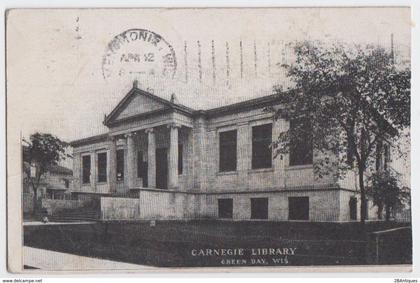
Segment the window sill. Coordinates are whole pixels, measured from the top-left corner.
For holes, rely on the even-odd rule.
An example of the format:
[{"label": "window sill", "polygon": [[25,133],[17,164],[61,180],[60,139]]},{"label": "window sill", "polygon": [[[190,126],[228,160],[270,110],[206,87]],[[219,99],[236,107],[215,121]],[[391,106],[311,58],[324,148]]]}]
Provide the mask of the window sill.
[{"label": "window sill", "polygon": [[274,168],[272,167],[268,168],[264,168],[252,169],[248,170],[249,175],[250,174],[259,173],[270,172],[274,172]]},{"label": "window sill", "polygon": [[236,171],[225,171],[223,172],[219,172],[215,174],[218,176],[232,175],[236,175],[239,173]]},{"label": "window sill", "polygon": [[313,168],[313,164],[307,164],[303,165],[297,165],[287,166],[286,165],[285,170],[298,170],[307,169],[311,169]]},{"label": "window sill", "polygon": [[97,183],[95,184],[97,185],[107,185],[108,182],[99,182]]}]

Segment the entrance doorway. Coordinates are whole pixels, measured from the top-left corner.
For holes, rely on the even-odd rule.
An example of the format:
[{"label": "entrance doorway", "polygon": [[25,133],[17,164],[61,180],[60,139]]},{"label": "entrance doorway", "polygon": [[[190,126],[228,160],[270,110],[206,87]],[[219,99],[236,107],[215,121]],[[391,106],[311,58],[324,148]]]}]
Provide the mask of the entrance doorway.
[{"label": "entrance doorway", "polygon": [[168,150],[165,148],[160,148],[156,149],[156,187],[160,189],[167,189],[168,187],[168,153],[167,155]]}]

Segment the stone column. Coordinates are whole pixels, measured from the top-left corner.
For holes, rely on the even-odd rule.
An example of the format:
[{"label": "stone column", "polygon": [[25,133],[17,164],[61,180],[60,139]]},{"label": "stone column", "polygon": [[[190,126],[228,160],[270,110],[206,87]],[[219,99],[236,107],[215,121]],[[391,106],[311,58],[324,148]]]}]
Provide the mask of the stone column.
[{"label": "stone column", "polygon": [[252,145],[252,141],[251,128],[247,123],[243,123],[238,125],[237,140],[237,156],[238,164],[237,162],[238,169],[237,167],[238,175],[238,185],[244,189],[248,189],[248,171],[251,167],[251,163],[252,155],[251,151]]},{"label": "stone column", "polygon": [[192,170],[193,174],[193,187],[199,189],[203,189],[205,186],[204,182],[206,177],[205,174],[204,161],[206,158],[206,127],[205,120],[203,116],[198,117],[194,123],[192,138],[193,148],[193,156],[192,154],[193,162]]},{"label": "stone column", "polygon": [[117,151],[116,142],[116,138],[114,137],[110,137],[110,141],[109,160],[109,166],[108,173],[109,171],[108,177],[110,189],[110,192],[113,193],[117,191],[116,184],[116,149]]},{"label": "stone column", "polygon": [[146,129],[146,132],[148,136],[148,151],[147,155],[148,169],[148,187],[151,187],[155,188],[156,186],[156,152],[155,135],[154,130],[155,129],[151,128],[150,129]]},{"label": "stone column", "polygon": [[127,135],[126,133],[127,145],[127,181],[128,189],[131,189],[135,187],[135,181],[136,175],[135,177],[136,171],[136,163],[135,165],[136,153],[134,139],[134,137],[135,133],[128,133]]},{"label": "stone column", "polygon": [[170,136],[169,157],[169,162],[168,166],[169,176],[169,188],[177,188],[178,186],[178,160],[179,156],[178,147],[178,130],[180,127],[180,125],[174,123],[167,126],[170,130]]},{"label": "stone column", "polygon": [[90,178],[91,182],[91,186],[94,191],[96,191],[97,175],[97,163],[96,152],[94,151],[92,151],[90,152],[91,156],[91,174]]},{"label": "stone column", "polygon": [[82,182],[82,177],[81,170],[82,172],[81,165],[82,159],[80,153],[76,153],[78,154],[74,154],[73,168],[74,176],[74,180],[73,185],[74,189],[75,189],[79,191],[81,190]]}]

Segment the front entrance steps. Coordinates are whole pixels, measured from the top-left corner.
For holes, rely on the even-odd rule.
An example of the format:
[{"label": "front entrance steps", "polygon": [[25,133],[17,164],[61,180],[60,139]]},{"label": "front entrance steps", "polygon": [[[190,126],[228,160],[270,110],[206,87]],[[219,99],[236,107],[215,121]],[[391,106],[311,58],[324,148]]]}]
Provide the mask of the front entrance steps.
[{"label": "front entrance steps", "polygon": [[64,209],[59,211],[48,217],[49,221],[64,222],[85,221],[98,221],[100,218],[100,213],[99,209],[95,208],[85,207],[84,208],[72,209]]}]

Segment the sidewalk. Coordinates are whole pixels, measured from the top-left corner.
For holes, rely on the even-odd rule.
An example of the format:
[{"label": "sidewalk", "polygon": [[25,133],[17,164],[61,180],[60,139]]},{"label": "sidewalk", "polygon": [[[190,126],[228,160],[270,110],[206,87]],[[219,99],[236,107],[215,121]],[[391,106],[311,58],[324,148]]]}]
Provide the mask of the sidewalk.
[{"label": "sidewalk", "polygon": [[139,270],[154,269],[154,267],[121,262],[75,255],[64,253],[41,249],[24,246],[23,256],[25,265],[46,271],[46,270],[53,271],[83,271],[106,270],[110,271],[115,270]]},{"label": "sidewalk", "polygon": [[38,226],[57,225],[71,225],[90,224],[94,224],[97,222],[91,221],[82,221],[76,222],[78,221],[72,222],[49,222],[45,223],[40,221],[26,221],[28,222],[23,222],[23,226]]}]

